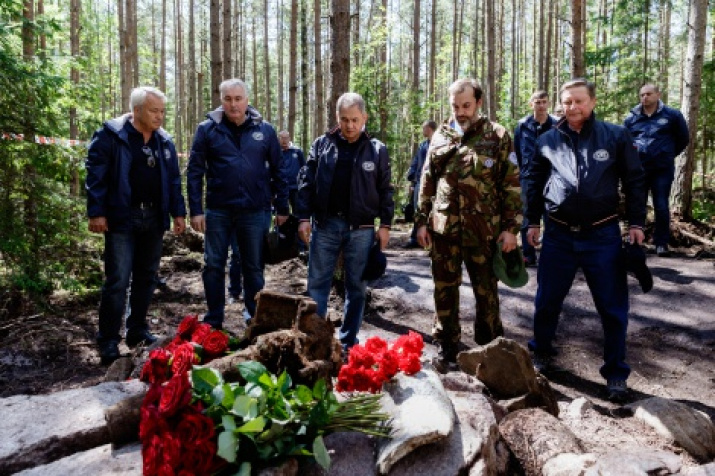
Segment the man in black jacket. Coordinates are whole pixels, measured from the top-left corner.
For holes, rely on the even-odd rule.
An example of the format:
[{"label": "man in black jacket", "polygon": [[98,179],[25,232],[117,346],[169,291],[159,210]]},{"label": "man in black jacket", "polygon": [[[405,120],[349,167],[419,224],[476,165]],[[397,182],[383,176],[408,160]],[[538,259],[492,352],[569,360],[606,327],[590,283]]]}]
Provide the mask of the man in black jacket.
[{"label": "man in black jacket", "polygon": [[296,201],[296,215],[300,218],[299,236],[310,248],[308,271],[308,293],[317,302],[317,313],[325,318],[334,269],[341,250],[344,257],[345,302],[343,323],[339,334],[343,349],[347,350],[358,342],[357,335],[362,321],[365,302],[366,281],[362,278],[370,248],[375,239],[375,219],[379,217],[380,225],[376,236],[383,250],[387,245],[394,208],[389,155],[384,144],[368,135],[364,129],[367,119],[364,100],[358,93],[345,93],[337,100],[336,111],[338,127],[318,138],[312,145],[307,163],[300,172],[298,193]]},{"label": "man in black jacket", "polygon": [[147,330],[146,314],[157,282],[156,278],[162,251],[162,236],[170,226],[169,215],[173,216],[173,231],[178,234],[184,232],[186,211],[181,189],[181,179],[175,147],[168,134],[161,127],[164,118],[166,97],[160,90],[150,87],[140,87],[133,90],[130,97],[130,113],[108,121],[94,135],[89,147],[86,163],[87,175],[86,181],[88,225],[90,232],[103,233],[105,242],[104,261],[106,279],[102,288],[97,339],[102,363],[108,364],[120,357],[118,346],[121,326],[125,311],[127,291],[131,283],[129,316],[126,320],[126,345],[133,347],[141,343],[150,344],[158,339]]},{"label": "man in black jacket", "polygon": [[607,381],[608,399],[622,401],[627,393],[626,381],[631,370],[626,362],[626,335],[629,307],[625,265],[622,255],[622,242],[618,218],[619,186],[625,194],[629,236],[632,243],[642,244],[645,215],[645,176],[630,134],[623,127],[596,120],[593,110],[596,104],[595,85],[582,79],[576,79],[563,84],[560,95],[566,119],[538,139],[536,152],[524,178],[527,190],[526,216],[530,223],[527,238],[533,246],[537,245],[540,233],[540,219],[545,209],[548,213],[537,276],[538,286],[535,300],[534,337],[529,343],[537,370],[546,371],[555,352],[552,343],[555,336],[559,315],[578,268],[582,269],[601,319],[604,331],[604,363],[599,372]]}]

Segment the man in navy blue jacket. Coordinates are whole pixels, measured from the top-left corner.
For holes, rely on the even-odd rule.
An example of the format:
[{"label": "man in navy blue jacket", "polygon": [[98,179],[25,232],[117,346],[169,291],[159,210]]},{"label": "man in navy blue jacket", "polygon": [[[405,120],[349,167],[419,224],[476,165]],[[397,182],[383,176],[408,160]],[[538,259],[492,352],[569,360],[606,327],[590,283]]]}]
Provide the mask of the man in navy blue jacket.
[{"label": "man in navy blue jacket", "polygon": [[[208,310],[203,320],[219,330],[223,326],[225,302],[225,266],[232,235],[236,238],[241,259],[245,308],[244,318],[248,320],[255,314],[255,294],[264,287],[263,239],[270,226],[272,202],[277,211],[276,222],[280,226],[288,217],[288,193],[286,169],[275,130],[249,103],[247,86],[239,79],[229,79],[220,84],[221,106],[207,115],[207,119],[198,126],[191,150],[187,174],[187,185],[192,229],[205,234],[205,266],[202,274]],[[203,207],[204,177],[206,181],[206,208]]]},{"label": "man in navy blue jacket", "polygon": [[375,238],[375,218],[381,220],[377,235],[382,250],[387,246],[394,209],[390,159],[385,145],[367,134],[364,129],[367,119],[364,99],[359,94],[346,92],[338,100],[336,106],[337,127],[314,141],[308,159],[299,176],[299,189],[296,202],[296,213],[300,221],[299,236],[310,248],[308,271],[308,294],[317,302],[317,314],[326,318],[328,300],[334,271],[341,249],[344,257],[345,285],[344,319],[338,335],[345,352],[358,342],[357,335],[362,321],[365,302],[366,282],[363,277],[368,255]]},{"label": "man in navy blue jacket", "polygon": [[86,180],[88,225],[90,231],[104,234],[105,244],[104,258],[105,276],[99,311],[99,330],[97,338],[102,364],[109,364],[119,357],[120,330],[125,309],[127,291],[131,280],[130,313],[126,321],[126,345],[133,347],[141,343],[150,344],[157,340],[148,330],[146,315],[155,286],[162,250],[162,236],[170,228],[169,213],[174,217],[174,232],[179,234],[184,232],[186,211],[181,189],[181,180],[176,151],[170,137],[161,127],[164,118],[166,97],[160,90],[149,87],[140,87],[133,90],[130,97],[131,113],[108,121],[94,135],[90,144],[86,161],[87,176]]},{"label": "man in navy blue jacket", "polygon": [[634,107],[623,123],[632,135],[645,171],[647,187],[652,195],[655,218],[655,230],[653,239],[658,256],[669,256],[670,222],[669,197],[675,169],[675,158],[685,150],[689,141],[689,131],[683,115],[677,110],[664,105],[660,98],[661,94],[657,86],[647,83],[639,90],[640,104]]},{"label": "man in navy blue jacket", "polygon": [[[524,173],[536,150],[536,142],[538,137],[552,128],[557,121],[548,114],[549,103],[548,94],[545,90],[537,90],[532,95],[529,101],[529,105],[532,109],[533,113],[521,119],[516,126],[514,133],[514,146],[520,173],[520,179],[523,183]],[[527,238],[528,220],[524,219],[522,223],[521,236],[523,256],[526,266],[535,266],[537,262],[536,251],[534,247],[529,244]],[[522,197],[527,196],[524,185],[522,182]]]},{"label": "man in navy blue jacket", "polygon": [[[410,188],[410,199],[413,206],[417,206],[423,168],[429,148],[432,135],[437,130],[437,126],[436,122],[432,120],[427,120],[422,125],[422,131],[423,135],[426,139],[419,146],[418,150],[413,158],[407,173],[407,180],[411,183]],[[410,238],[404,248],[418,248],[420,246],[416,239],[417,229],[416,221],[413,226]]]},{"label": "man in navy blue jacket", "polygon": [[535,299],[534,338],[529,343],[537,370],[548,371],[552,356],[556,353],[553,343],[564,300],[569,291],[578,268],[582,269],[604,329],[604,362],[599,371],[607,382],[608,399],[621,402],[627,395],[626,381],[631,371],[626,360],[626,336],[629,308],[625,261],[623,255],[618,213],[621,189],[624,193],[630,242],[642,244],[646,201],[645,176],[630,135],[624,127],[597,120],[593,112],[596,102],[595,85],[581,78],[563,84],[560,94],[566,119],[559,122],[556,127],[539,137],[535,154],[524,178],[527,190],[526,215],[529,221],[528,240],[535,247],[539,241],[541,216],[547,211],[547,215],[537,278],[538,287]]},{"label": "man in navy blue jacket", "polygon": [[290,133],[285,130],[278,132],[278,136],[282,151],[283,159],[286,163],[287,176],[289,193],[289,202],[291,207],[291,211],[295,214],[295,200],[298,188],[298,176],[301,169],[306,163],[303,151],[292,143]]}]

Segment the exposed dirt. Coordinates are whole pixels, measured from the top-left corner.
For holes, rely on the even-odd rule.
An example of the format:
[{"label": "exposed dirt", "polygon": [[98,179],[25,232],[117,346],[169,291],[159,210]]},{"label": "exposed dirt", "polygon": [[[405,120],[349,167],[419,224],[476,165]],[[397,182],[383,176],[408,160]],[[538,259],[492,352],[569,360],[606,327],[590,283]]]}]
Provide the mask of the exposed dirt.
[{"label": "exposed dirt", "polygon": [[[683,401],[715,418],[715,278],[712,255],[699,246],[675,249],[674,257],[664,258],[649,255],[648,263],[654,275],[655,287],[649,294],[643,294],[634,278],[629,278],[631,297],[628,360],[633,370],[629,383],[633,401],[655,395]],[[80,300],[65,296],[53,296],[44,312],[19,311],[0,321],[0,397],[21,394],[49,393],[70,388],[93,385],[102,381],[106,368],[100,366],[94,340],[97,321],[98,294]],[[673,444],[626,415],[620,408],[604,399],[602,379],[598,373],[602,349],[602,329],[583,276],[579,274],[565,303],[558,334],[560,371],[548,375],[562,407],[577,397],[586,396],[594,405],[579,422],[573,422],[572,430],[593,449],[642,445],[678,451]],[[426,355],[435,354],[430,335],[433,316],[432,285],[428,258],[423,250],[402,250],[407,233],[398,227],[393,234],[388,252],[388,274],[371,284],[360,339],[378,335],[391,339],[410,330],[420,332],[428,343]],[[148,317],[152,331],[158,334],[171,335],[184,315],[205,312],[200,268],[202,264],[201,242],[191,237],[180,240],[169,239],[165,248],[172,255],[162,258],[161,275],[166,278],[166,285],[157,290]],[[529,268],[530,283],[517,290],[500,286],[501,310],[507,337],[525,345],[530,336],[537,271]],[[293,293],[305,293],[306,267],[299,259],[267,267],[266,288]],[[463,347],[473,347],[474,302],[469,285],[462,285]],[[227,304],[225,328],[239,335],[245,328],[241,316],[243,302]],[[341,296],[332,295],[330,317],[340,319],[342,302]],[[131,351],[121,343],[120,350],[125,354]],[[694,463],[684,454],[684,464]]]}]

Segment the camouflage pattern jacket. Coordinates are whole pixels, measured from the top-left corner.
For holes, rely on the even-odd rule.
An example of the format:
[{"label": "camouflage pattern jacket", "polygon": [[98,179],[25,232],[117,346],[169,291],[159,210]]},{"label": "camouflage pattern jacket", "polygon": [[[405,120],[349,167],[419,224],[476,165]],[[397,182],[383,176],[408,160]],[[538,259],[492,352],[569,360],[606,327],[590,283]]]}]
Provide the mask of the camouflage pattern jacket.
[{"label": "camouflage pattern jacket", "polygon": [[443,124],[433,136],[427,158],[419,195],[416,219],[417,226],[427,225],[429,230],[450,239],[459,240],[464,247],[482,245],[496,239],[503,230],[515,234],[519,232],[522,219],[522,205],[520,194],[519,172],[511,138],[504,127],[485,118],[481,118],[461,136],[447,123]]}]

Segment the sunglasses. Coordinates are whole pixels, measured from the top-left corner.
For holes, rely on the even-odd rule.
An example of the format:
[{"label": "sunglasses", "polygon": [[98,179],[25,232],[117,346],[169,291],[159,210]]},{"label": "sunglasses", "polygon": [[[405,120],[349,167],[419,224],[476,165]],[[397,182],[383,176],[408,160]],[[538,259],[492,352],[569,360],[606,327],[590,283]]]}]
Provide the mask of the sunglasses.
[{"label": "sunglasses", "polygon": [[151,168],[155,167],[156,165],[156,160],[153,153],[152,149],[148,146],[143,146],[141,151],[147,155],[147,166]]}]

